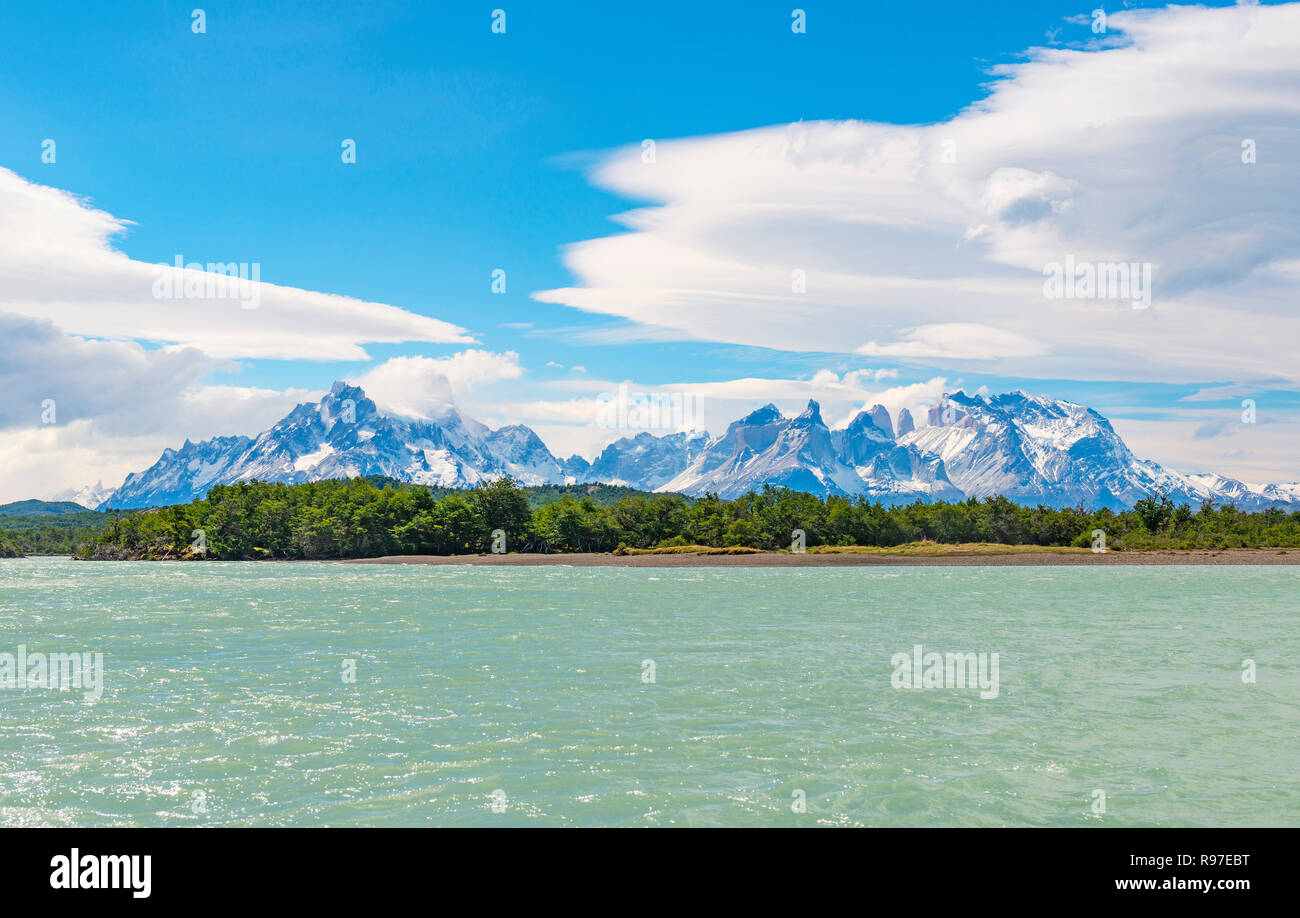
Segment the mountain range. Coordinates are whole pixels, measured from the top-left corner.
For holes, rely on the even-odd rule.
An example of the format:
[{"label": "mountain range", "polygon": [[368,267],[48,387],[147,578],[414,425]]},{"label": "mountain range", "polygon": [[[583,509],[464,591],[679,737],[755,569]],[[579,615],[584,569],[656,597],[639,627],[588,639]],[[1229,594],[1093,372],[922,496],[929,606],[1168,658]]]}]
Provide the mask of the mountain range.
[{"label": "mountain range", "polygon": [[577,455],[558,460],[531,429],[521,424],[492,429],[447,406],[437,418],[417,419],[381,413],[360,388],[340,382],[318,403],[303,403],[258,437],[219,437],[166,450],[151,468],[131,475],[98,505],[101,510],[185,503],[203,497],[211,486],[255,479],[290,483],[378,474],[419,484],[461,488],[508,474],[522,484],[605,482],[646,490],[733,498],[767,484],[825,495],[862,495],[885,504],[1004,496],[1026,504],[1123,508],[1160,491],[1183,503],[1231,502],[1243,509],[1300,508],[1300,483],[1253,485],[1215,475],[1184,475],[1133,455],[1105,417],[1085,406],[1017,391],[991,396],[951,393],[932,409],[920,428],[905,409],[895,418],[880,404],[859,412],[844,428],[830,429],[814,400],[798,416],[786,417],[771,403],[733,422],[720,437],[688,431],[659,436],[643,432],[614,441],[591,462]]},{"label": "mountain range", "polygon": [[96,509],[114,494],[115,488],[104,486],[101,480],[92,485],[67,489],[54,494],[49,497],[49,501],[56,502],[65,502],[78,505],[80,509]]}]

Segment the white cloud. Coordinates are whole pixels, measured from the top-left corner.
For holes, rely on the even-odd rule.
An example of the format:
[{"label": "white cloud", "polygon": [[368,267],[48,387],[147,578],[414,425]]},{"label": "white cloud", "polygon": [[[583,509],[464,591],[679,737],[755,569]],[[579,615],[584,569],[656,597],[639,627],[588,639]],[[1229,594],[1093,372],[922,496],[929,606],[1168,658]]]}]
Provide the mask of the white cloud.
[{"label": "white cloud", "polygon": [[1237,385],[1221,385],[1223,386],[1204,387],[1193,393],[1178,399],[1182,402],[1194,402],[1219,401],[1252,395],[1259,390],[1257,388]]},{"label": "white cloud", "polygon": [[[1290,342],[1300,341],[1300,315],[1293,310],[1300,243],[1300,55],[1300,5],[1207,9],[1200,6],[1117,12],[1108,17],[1108,46],[1099,50],[1031,49],[1025,62],[999,69],[991,95],[947,122],[916,127],[857,122],[814,122],[658,143],[656,163],[642,163],[638,146],[605,157],[592,175],[596,185],[654,205],[621,215],[630,232],[572,245],[564,257],[581,286],[538,292],[535,297],[700,339],[792,350],[855,352],[925,365],[1029,377],[1197,382],[1219,379],[1300,381]],[[1129,302],[1046,299],[1043,268],[1069,255],[1079,262],[1150,262],[1155,286],[1151,309],[1133,309]],[[1244,164],[1242,143],[1252,140],[1258,162]]]},{"label": "white cloud", "polygon": [[[133,342],[87,340],[62,334],[50,322],[0,314],[0,339],[3,343],[3,358],[0,362],[0,431],[41,427],[62,427],[78,421],[92,422],[97,433],[104,436],[202,435],[246,433],[264,420],[277,418],[309,393],[304,390],[279,391],[225,386],[199,386],[199,380],[210,371],[235,369],[229,362],[212,360],[193,348],[147,349]],[[45,424],[43,417],[46,400],[52,402],[54,424]]]},{"label": "white cloud", "polygon": [[155,446],[150,438],[110,438],[100,435],[90,420],[77,420],[67,424],[10,429],[0,441],[0,464],[6,471],[0,478],[0,503],[39,497],[48,498],[67,489],[102,481],[110,487],[120,483],[127,473],[142,469],[153,463],[166,445]]},{"label": "white cloud", "polygon": [[[88,341],[60,334],[52,324],[0,314],[0,338],[6,342],[6,360],[0,364],[0,385],[8,396],[0,402],[0,465],[6,472],[0,484],[0,501],[45,495],[101,480],[107,485],[118,485],[127,473],[150,467],[165,448],[220,435],[253,435],[271,426],[300,402],[317,400],[322,393],[299,389],[280,391],[244,387],[199,385],[199,379],[213,368],[231,369],[227,363],[211,360],[192,348],[148,350],[133,342]],[[393,358],[356,380],[384,411],[425,418],[492,383],[521,377],[518,354],[468,350],[443,358],[409,357]],[[45,400],[54,400],[54,424],[41,423]],[[479,405],[460,406],[473,418],[481,412]]]},{"label": "white cloud", "polygon": [[1012,331],[970,323],[946,323],[899,330],[897,342],[881,344],[873,340],[858,348],[856,353],[875,357],[983,360],[992,360],[1012,356],[1027,356],[1041,354],[1046,350],[1043,346]]},{"label": "white cloud", "polygon": [[[365,359],[365,342],[465,342],[473,340],[453,325],[382,304],[262,283],[239,290],[256,309],[243,309],[239,299],[156,299],[154,281],[163,276],[204,276],[134,261],[112,248],[112,240],[130,225],[66,192],[31,182],[0,168],[0,384],[6,396],[0,402],[0,466],[5,469],[0,491],[6,499],[21,499],[103,480],[108,485],[153,463],[163,449],[189,439],[258,432],[277,420],[311,393],[199,384],[212,371],[235,371],[234,357],[306,358],[320,360]],[[476,368],[472,357],[447,366],[458,377],[474,378]],[[229,252],[203,261],[258,261],[255,253]]]},{"label": "white cloud", "polygon": [[466,350],[447,357],[433,358],[418,356],[391,358],[355,380],[381,410],[413,417],[429,418],[473,393],[479,387],[500,381],[522,377],[524,370],[515,351],[496,353],[483,350]]},{"label": "white cloud", "polygon": [[[108,485],[153,463],[163,449],[189,439],[259,432],[313,394],[301,389],[277,390],[199,384],[210,372],[237,370],[230,358],[267,357],[337,360],[366,359],[363,343],[473,341],[458,327],[386,305],[259,282],[235,291],[246,298],[155,298],[155,280],[165,278],[205,280],[208,276],[134,261],[112,248],[112,241],[130,225],[67,192],[29,182],[8,170],[0,169],[0,384],[6,396],[0,403],[0,465],[5,471],[0,489],[6,499],[24,498],[103,480]],[[455,379],[468,384],[493,372],[470,350],[440,365]],[[227,252],[202,261],[258,261],[255,253]]]},{"label": "white cloud", "polygon": [[[156,298],[154,282],[164,277],[182,282],[190,273],[133,260],[112,248],[112,240],[129,226],[129,222],[96,209],[72,194],[30,182],[0,167],[0,311],[52,321],[71,335],[192,346],[212,357],[260,357],[341,360],[366,359],[363,343],[435,342],[472,344],[473,338],[454,325],[388,305],[260,282],[249,286],[248,309],[239,298]],[[180,253],[186,263],[242,263],[259,265],[259,276],[274,276],[273,265],[262,265],[257,252],[226,251],[209,253]]]},{"label": "white cloud", "polygon": [[193,348],[146,349],[135,342],[97,341],[65,336],[48,321],[29,319],[0,313],[0,341],[4,345],[0,366],[0,456],[0,501],[30,498],[100,481],[116,486],[127,473],[151,466],[165,447],[217,435],[249,434],[262,430],[313,394],[304,390],[279,391],[245,387],[199,385],[199,380],[213,369],[231,369],[225,362],[211,360]]},{"label": "white cloud", "polygon": [[1112,418],[1112,426],[1136,454],[1182,472],[1207,472],[1221,474],[1251,483],[1296,481],[1300,461],[1300,446],[1295,435],[1296,418],[1294,412],[1264,413],[1255,424],[1241,423],[1240,408],[1229,408],[1219,411],[1191,412],[1168,418],[1120,417]]}]

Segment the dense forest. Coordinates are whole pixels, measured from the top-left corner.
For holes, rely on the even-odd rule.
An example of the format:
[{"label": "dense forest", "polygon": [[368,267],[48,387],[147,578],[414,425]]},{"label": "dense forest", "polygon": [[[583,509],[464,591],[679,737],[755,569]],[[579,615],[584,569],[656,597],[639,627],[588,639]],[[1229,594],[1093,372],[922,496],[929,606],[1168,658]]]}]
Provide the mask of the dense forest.
[{"label": "dense forest", "polygon": [[30,555],[71,555],[101,533],[112,520],[124,515],[129,511],[116,511],[100,512],[85,510],[80,512],[64,513],[0,514],[0,558]]},{"label": "dense forest", "polygon": [[81,558],[331,559],[407,554],[469,554],[502,549],[513,552],[597,552],[691,545],[789,550],[794,530],[803,530],[806,546],[894,546],[917,541],[1091,547],[1096,529],[1104,532],[1107,549],[1274,547],[1300,547],[1300,514],[1276,510],[1248,514],[1229,506],[1187,507],[1161,496],[1144,500],[1127,512],[1021,506],[1005,498],[885,507],[862,498],[826,497],[769,487],[733,500],[612,491],[601,485],[526,490],[507,478],[464,491],[447,492],[392,482],[353,478],[292,485],[256,482],[214,487],[206,499],[184,505],[133,512],[115,520],[76,551]]}]

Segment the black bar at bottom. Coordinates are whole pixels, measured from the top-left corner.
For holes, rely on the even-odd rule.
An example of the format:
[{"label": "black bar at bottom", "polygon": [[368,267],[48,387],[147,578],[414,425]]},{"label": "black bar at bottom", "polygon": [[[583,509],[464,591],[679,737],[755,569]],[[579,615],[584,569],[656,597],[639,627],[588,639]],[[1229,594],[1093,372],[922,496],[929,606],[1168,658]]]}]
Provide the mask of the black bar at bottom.
[{"label": "black bar at bottom", "polygon": [[879,892],[899,890],[953,906],[960,889],[980,890],[984,904],[1079,902],[1187,903],[1194,898],[1228,908],[1259,894],[1286,895],[1291,886],[1295,829],[1038,829],[996,830],[893,829],[808,833],[707,830],[673,834],[574,830],[544,839],[536,831],[462,830],[458,834],[416,829],[13,829],[0,832],[0,883],[7,907],[34,900],[83,904],[95,902],[223,905],[373,905],[389,896],[415,897],[455,889],[474,889],[489,902],[529,893],[535,905],[560,898],[571,903],[602,890],[621,890],[632,899],[605,900],[639,910],[676,887],[706,883],[712,895],[750,899],[803,887],[819,899],[836,887],[867,903]]}]

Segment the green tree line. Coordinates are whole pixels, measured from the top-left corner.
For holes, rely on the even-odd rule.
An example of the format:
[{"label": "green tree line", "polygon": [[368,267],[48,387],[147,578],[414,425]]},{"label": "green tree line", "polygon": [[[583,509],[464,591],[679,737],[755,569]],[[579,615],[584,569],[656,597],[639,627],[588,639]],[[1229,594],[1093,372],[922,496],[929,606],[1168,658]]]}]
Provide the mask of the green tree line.
[{"label": "green tree line", "polygon": [[0,557],[18,557],[30,555],[71,555],[102,532],[109,521],[122,515],[123,511],[96,512],[88,510],[82,513],[15,515],[0,515]]},{"label": "green tree line", "polygon": [[1160,496],[1144,500],[1127,512],[1023,506],[1003,497],[885,507],[861,497],[818,496],[769,486],[733,500],[636,493],[603,503],[588,495],[564,493],[538,505],[517,483],[505,478],[465,491],[435,493],[424,487],[351,479],[289,485],[257,481],[213,488],[206,498],[189,504],[134,512],[113,521],[76,551],[80,558],[332,559],[411,554],[453,555],[489,552],[503,535],[505,549],[514,552],[596,552],[690,545],[789,549],[794,530],[802,530],[807,546],[892,546],[925,540],[944,543],[988,542],[1012,545],[1089,546],[1100,529],[1110,550],[1170,548],[1300,547],[1300,513],[1271,510],[1247,513],[1230,506],[1187,507]]}]

